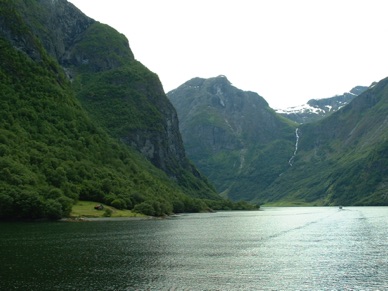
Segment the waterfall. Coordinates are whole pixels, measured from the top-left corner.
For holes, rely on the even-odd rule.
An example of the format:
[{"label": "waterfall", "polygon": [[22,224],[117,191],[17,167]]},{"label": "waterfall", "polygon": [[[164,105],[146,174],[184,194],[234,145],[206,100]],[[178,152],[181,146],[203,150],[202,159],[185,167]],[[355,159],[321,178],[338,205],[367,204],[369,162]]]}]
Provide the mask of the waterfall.
[{"label": "waterfall", "polygon": [[295,133],[296,138],[295,149],[293,155],[290,159],[289,161],[289,165],[291,166],[293,165],[293,161],[296,155],[298,148],[299,136],[298,132],[299,130],[300,129],[296,128]]}]

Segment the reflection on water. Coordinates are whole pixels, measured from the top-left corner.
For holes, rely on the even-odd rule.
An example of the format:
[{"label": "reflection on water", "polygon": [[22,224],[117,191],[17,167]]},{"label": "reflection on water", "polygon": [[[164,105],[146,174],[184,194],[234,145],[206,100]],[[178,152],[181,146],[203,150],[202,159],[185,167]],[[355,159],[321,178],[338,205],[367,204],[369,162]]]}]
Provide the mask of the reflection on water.
[{"label": "reflection on water", "polygon": [[303,208],[266,208],[261,211],[249,212],[224,212],[204,214],[189,214],[163,220],[121,221],[105,221],[74,223],[0,223],[0,290],[222,290],[388,290],[388,207],[351,207],[340,210],[333,207],[308,207]]}]

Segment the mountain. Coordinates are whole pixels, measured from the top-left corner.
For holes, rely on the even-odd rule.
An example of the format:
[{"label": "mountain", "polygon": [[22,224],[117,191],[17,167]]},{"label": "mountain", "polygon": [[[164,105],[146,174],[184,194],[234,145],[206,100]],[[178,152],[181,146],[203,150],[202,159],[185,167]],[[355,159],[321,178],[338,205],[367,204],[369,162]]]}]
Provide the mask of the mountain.
[{"label": "mountain", "polygon": [[388,77],[373,85],[363,93],[353,99],[349,104],[327,117],[315,123],[301,125],[299,129],[299,142],[293,166],[273,183],[266,191],[264,195],[271,201],[286,201],[315,203],[322,205],[388,205]]},{"label": "mountain", "polygon": [[368,87],[362,86],[356,86],[348,92],[328,98],[318,99],[313,99],[309,100],[306,104],[299,106],[292,107],[284,109],[276,109],[275,111],[279,114],[293,121],[301,124],[303,123],[307,123],[319,120],[338,110],[348,104],[354,98],[362,93],[368,89]]},{"label": "mountain", "polygon": [[112,28],[88,17],[66,0],[0,0],[0,115],[0,218],[60,218],[69,214],[73,203],[80,199],[98,201],[152,215],[161,215],[175,212],[203,210],[215,204],[230,203],[221,199],[206,178],[187,159],[178,127],[177,113],[164,93],[158,77],[135,59],[126,38]]},{"label": "mountain", "polygon": [[195,78],[166,94],[177,110],[180,122],[180,129],[188,156],[209,179],[213,182],[217,189],[223,196],[236,200],[250,200],[256,197],[257,193],[263,191],[275,178],[289,167],[288,162],[294,150],[296,125],[275,113],[264,99],[256,93],[243,91],[233,86],[224,75],[207,79]]},{"label": "mountain", "polygon": [[[368,88],[358,87],[352,90],[355,95],[359,93],[356,89],[364,92],[355,97],[344,94],[344,98],[353,97],[348,104],[318,121],[300,125],[292,122],[269,108],[267,102],[256,93],[243,91],[236,88],[223,76],[207,79],[195,78],[185,83],[167,94],[177,110],[180,121],[182,136],[189,156],[214,184],[220,193],[234,200],[248,200],[259,204],[293,205],[388,205],[388,79],[384,79]],[[340,98],[314,102],[320,106],[339,106]]]},{"label": "mountain", "polygon": [[[145,156],[156,166],[183,185],[195,184],[194,180],[202,180],[205,191],[209,193],[209,186],[206,180],[190,163],[186,157],[178,126],[177,113],[164,93],[157,75],[151,72],[139,62],[135,60],[134,56],[124,35],[120,34],[112,28],[87,17],[73,5],[64,0],[39,0],[34,6],[25,1],[20,1],[19,9],[23,11],[23,16],[33,33],[38,37],[48,54],[57,60],[72,82],[73,88],[77,97],[92,118],[108,131],[114,137],[134,147]],[[195,191],[197,195],[208,196],[203,193]]]}]

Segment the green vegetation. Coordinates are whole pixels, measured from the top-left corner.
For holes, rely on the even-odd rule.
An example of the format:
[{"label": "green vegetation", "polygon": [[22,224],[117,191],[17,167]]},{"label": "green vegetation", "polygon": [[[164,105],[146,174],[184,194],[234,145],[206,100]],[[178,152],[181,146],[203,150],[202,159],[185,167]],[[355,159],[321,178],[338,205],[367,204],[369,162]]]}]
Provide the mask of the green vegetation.
[{"label": "green vegetation", "polygon": [[125,36],[119,33],[110,26],[95,21],[86,31],[81,41],[76,44],[72,51],[72,55],[82,56],[81,66],[79,69],[85,72],[96,72],[114,68],[125,64],[135,59],[129,47],[128,41]]},{"label": "green vegetation", "polygon": [[137,61],[133,61],[127,66],[107,71],[95,73],[79,73],[74,85],[78,97],[84,106],[100,125],[108,129],[112,135],[119,137],[127,134],[132,130],[136,129],[152,131],[163,131],[163,117],[152,102],[148,99],[146,95],[140,93],[136,88],[136,83],[145,84],[155,76]]},{"label": "green vegetation", "polygon": [[214,210],[259,210],[261,205],[257,204],[253,204],[246,201],[241,200],[237,202],[232,201],[232,200],[227,199],[225,200],[218,200],[220,201],[214,200],[205,200],[205,201],[213,211]]},{"label": "green vegetation", "polygon": [[266,207],[304,207],[317,206],[321,206],[321,204],[315,203],[310,203],[303,201],[297,201],[289,200],[291,201],[284,200],[280,200],[282,201],[270,202],[266,203],[263,205],[261,206]]},{"label": "green vegetation", "polygon": [[87,218],[110,217],[145,217],[145,215],[141,214],[128,210],[122,210],[103,204],[104,208],[100,210],[95,209],[95,206],[100,204],[95,202],[89,201],[78,201],[73,207],[69,217],[74,218]]},{"label": "green vegetation", "polygon": [[[0,39],[0,60],[2,64],[0,72],[1,103],[0,168],[1,173],[0,188],[0,218],[35,218],[46,217],[55,219],[69,215],[73,203],[79,199],[89,199],[114,205],[120,208],[131,209],[138,204],[156,200],[161,205],[167,205],[156,211],[157,215],[168,214],[174,212],[173,201],[185,198],[189,201],[190,207],[193,202],[161,171],[156,169],[140,155],[114,140],[93,124],[74,97],[70,87],[64,77],[46,67],[45,63],[39,64],[31,60],[24,54],[15,50],[5,41]],[[184,203],[181,210],[186,210]]]}]

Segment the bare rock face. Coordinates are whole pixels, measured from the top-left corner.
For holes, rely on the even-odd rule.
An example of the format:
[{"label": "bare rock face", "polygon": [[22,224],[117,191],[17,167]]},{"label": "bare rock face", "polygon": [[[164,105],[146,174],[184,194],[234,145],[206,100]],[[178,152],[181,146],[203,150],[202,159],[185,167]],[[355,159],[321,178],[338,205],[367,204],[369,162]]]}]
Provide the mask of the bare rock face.
[{"label": "bare rock face", "polygon": [[165,96],[162,86],[157,78],[151,84],[144,87],[144,93],[160,112],[162,118],[157,121],[154,128],[144,129],[136,129],[124,132],[119,136],[122,140],[136,148],[155,165],[174,177],[177,169],[181,167],[189,169],[189,165],[179,130],[178,117],[175,109]]},{"label": "bare rock face", "polygon": [[50,55],[54,56],[62,63],[75,43],[80,39],[85,32],[95,21],[92,19],[86,16],[72,4],[64,0],[39,0],[41,7],[45,7],[44,12],[45,15],[40,20],[44,22],[46,29],[38,32],[43,36],[41,38],[46,49]]},{"label": "bare rock face", "polygon": [[[10,9],[10,16],[16,7],[20,15],[11,21],[5,19],[1,19],[1,32],[7,39],[11,40],[14,46],[22,51],[26,52],[32,59],[38,60],[41,58],[38,43],[41,43],[49,54],[59,61],[63,59],[77,40],[95,21],[85,15],[73,5],[65,0],[39,0],[34,3],[28,3],[16,0],[13,4],[4,3],[4,9]],[[25,25],[25,21],[28,25],[28,29],[30,29],[37,38],[32,35],[24,33],[27,29]]]},{"label": "bare rock face", "polygon": [[[124,63],[134,58],[126,38],[111,27],[102,24],[88,17],[72,4],[64,0],[39,0],[35,7],[36,9],[35,13],[28,12],[25,16],[33,30],[34,34],[38,36],[47,52],[57,60],[66,69],[76,66],[88,65],[89,69],[97,72],[119,67]],[[40,22],[43,25],[33,25]],[[21,2],[21,6],[26,5]],[[28,5],[28,10],[32,7]]]}]

